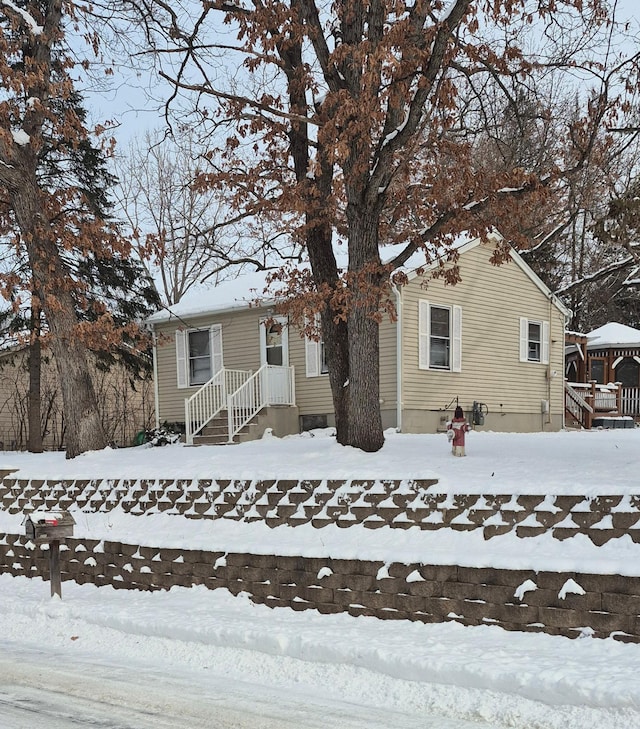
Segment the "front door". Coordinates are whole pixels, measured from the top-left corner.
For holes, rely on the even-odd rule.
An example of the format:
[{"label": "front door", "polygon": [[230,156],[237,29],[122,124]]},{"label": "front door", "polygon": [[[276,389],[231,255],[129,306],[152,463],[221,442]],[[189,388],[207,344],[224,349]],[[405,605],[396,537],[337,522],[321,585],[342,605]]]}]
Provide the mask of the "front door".
[{"label": "front door", "polygon": [[289,404],[290,397],[289,390],[289,378],[288,367],[289,363],[288,340],[288,322],[286,317],[274,317],[260,321],[261,365],[270,365],[266,374],[266,384],[268,396],[268,404]]}]

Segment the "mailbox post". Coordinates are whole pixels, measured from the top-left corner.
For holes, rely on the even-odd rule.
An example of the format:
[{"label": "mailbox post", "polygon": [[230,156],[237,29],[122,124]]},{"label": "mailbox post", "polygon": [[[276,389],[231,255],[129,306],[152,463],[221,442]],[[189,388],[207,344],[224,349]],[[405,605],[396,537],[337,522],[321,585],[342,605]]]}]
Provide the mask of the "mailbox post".
[{"label": "mailbox post", "polygon": [[61,580],[59,556],[60,552],[60,541],[73,535],[73,528],[75,521],[69,512],[63,511],[53,512],[35,511],[26,516],[24,523],[26,536],[37,544],[49,543],[49,553],[51,596],[61,597]]}]

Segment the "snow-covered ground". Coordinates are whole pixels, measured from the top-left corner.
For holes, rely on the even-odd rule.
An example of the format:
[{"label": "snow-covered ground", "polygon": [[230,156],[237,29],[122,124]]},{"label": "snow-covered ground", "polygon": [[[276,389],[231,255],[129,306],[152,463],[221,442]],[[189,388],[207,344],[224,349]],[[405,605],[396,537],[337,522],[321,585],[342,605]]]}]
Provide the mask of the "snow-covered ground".
[{"label": "snow-covered ground", "polygon": [[[220,590],[174,588],[170,592],[142,593],[63,583],[63,600],[51,599],[47,583],[4,575],[0,579],[0,718],[5,695],[27,696],[36,688],[99,696],[105,704],[129,701],[140,708],[171,703],[177,720],[165,712],[165,724],[120,724],[116,726],[242,727],[241,719],[231,721],[229,711],[239,711],[253,727],[435,727],[511,727],[515,729],[640,729],[640,645],[586,637],[572,640],[544,635],[507,632],[495,626],[467,627],[452,623],[433,625],[268,608]],[[640,494],[640,430],[619,430],[529,435],[470,433],[465,460],[451,458],[445,436],[388,434],[383,451],[370,455],[338,446],[326,432],[219,448],[147,447],[90,453],[68,462],[62,454],[0,453],[0,467],[16,466],[20,478],[101,477],[158,478],[439,478],[438,490],[489,493],[531,493]],[[332,552],[370,559],[377,548],[392,560],[426,549],[430,561],[437,543],[412,545],[411,530],[322,529],[286,528],[280,544],[265,526],[233,522],[193,520],[165,516],[161,531],[156,517],[136,517],[139,541],[157,546],[191,543],[214,543],[263,551],[271,546],[305,553]],[[541,570],[565,561],[581,571],[596,571],[597,560],[613,569],[632,563],[626,574],[640,574],[640,546],[618,538],[608,551],[576,537],[568,540],[499,538],[486,542],[482,559],[492,562],[502,557],[514,567],[535,562]],[[102,522],[78,519],[77,527],[119,538],[134,527],[121,514],[100,514]],[[449,542],[446,529],[428,533],[440,536],[441,561],[475,560],[483,544]],[[181,707],[188,697],[218,711],[211,723]],[[20,531],[19,517],[0,513],[0,531]],[[503,550],[486,551],[493,541]]]},{"label": "snow-covered ground", "polygon": [[634,493],[640,490],[638,475],[640,429],[624,429],[525,434],[485,432],[472,432],[467,435],[467,458],[452,459],[446,435],[408,435],[387,431],[385,445],[377,453],[367,454],[357,449],[339,446],[328,429],[280,439],[272,437],[235,446],[190,448],[181,445],[155,448],[142,447],[90,452],[68,461],[62,452],[45,453],[36,456],[26,453],[0,452],[0,469],[14,467],[20,470],[13,476],[20,478],[231,478],[239,479],[313,478],[439,478],[438,491],[477,493],[583,493],[587,495]]}]

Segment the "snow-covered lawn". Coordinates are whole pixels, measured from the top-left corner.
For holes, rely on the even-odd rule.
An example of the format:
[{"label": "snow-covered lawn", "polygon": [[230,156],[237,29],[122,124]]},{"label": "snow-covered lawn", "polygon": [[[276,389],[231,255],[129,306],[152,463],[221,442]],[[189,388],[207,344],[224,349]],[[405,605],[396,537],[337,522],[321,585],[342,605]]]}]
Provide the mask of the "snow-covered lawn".
[{"label": "snow-covered lawn", "polygon": [[[159,678],[185,673],[195,686],[233,680],[251,683],[275,697],[305,698],[370,707],[380,712],[397,711],[409,717],[406,726],[425,727],[427,713],[521,729],[640,729],[640,645],[585,638],[572,640],[539,634],[507,632],[497,627],[465,627],[452,623],[433,625],[268,608],[220,590],[174,588],[164,593],[140,593],[64,582],[62,601],[50,599],[47,583],[4,575],[0,579],[0,657],[36,649],[76,664],[104,662],[121,667],[153,666]],[[622,430],[533,434],[470,433],[466,459],[452,459],[445,436],[388,434],[383,450],[372,456],[338,446],[325,432],[227,447],[145,447],[89,453],[67,462],[62,454],[0,453],[0,468],[16,466],[18,478],[439,478],[438,491],[488,493],[527,493],[640,494],[640,430]],[[136,517],[113,513],[99,515],[78,515],[76,534],[83,530],[121,540],[137,531],[139,543],[250,550],[305,554],[323,550],[364,558],[377,558],[376,552],[401,561],[410,556],[427,561],[473,561],[504,562],[496,566],[530,566],[597,572],[599,567],[640,575],[640,546],[623,537],[597,549],[588,539],[495,539],[470,542],[471,536],[444,529],[429,533],[430,544],[412,530],[273,528],[224,520],[190,520],[175,516]],[[20,516],[0,513],[0,531],[21,531]],[[326,729],[342,729],[339,719],[327,719]],[[0,659],[0,687],[8,669]]]},{"label": "snow-covered lawn", "polygon": [[467,458],[452,459],[446,435],[408,435],[387,431],[385,445],[378,453],[368,454],[353,448],[339,446],[328,429],[280,439],[271,437],[239,445],[212,447],[187,447],[180,445],[152,448],[147,446],[87,453],[69,461],[59,452],[38,454],[0,452],[0,468],[13,467],[20,469],[14,476],[20,478],[231,478],[239,479],[306,478],[356,479],[361,478],[439,478],[438,491],[475,493],[579,493],[595,495],[639,492],[640,429],[624,429],[525,434],[486,432],[471,432],[467,437]]}]

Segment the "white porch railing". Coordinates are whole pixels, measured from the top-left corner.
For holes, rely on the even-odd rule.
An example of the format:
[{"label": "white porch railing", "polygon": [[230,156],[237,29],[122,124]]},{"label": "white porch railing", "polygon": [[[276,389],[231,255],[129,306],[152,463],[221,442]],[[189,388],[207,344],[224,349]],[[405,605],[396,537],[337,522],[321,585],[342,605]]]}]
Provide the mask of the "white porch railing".
[{"label": "white porch railing", "polygon": [[248,378],[238,389],[227,397],[228,423],[228,442],[232,442],[235,435],[261,410],[269,405],[295,405],[294,368],[268,365],[264,365]]},{"label": "white porch railing", "polygon": [[640,416],[640,388],[636,387],[622,387],[621,400],[621,409],[623,415]]},{"label": "white porch railing", "polygon": [[217,414],[227,406],[228,394],[237,390],[251,375],[251,371],[233,370],[222,368],[214,376],[189,398],[185,400],[185,440],[188,445],[192,445],[194,436],[198,434]]}]

